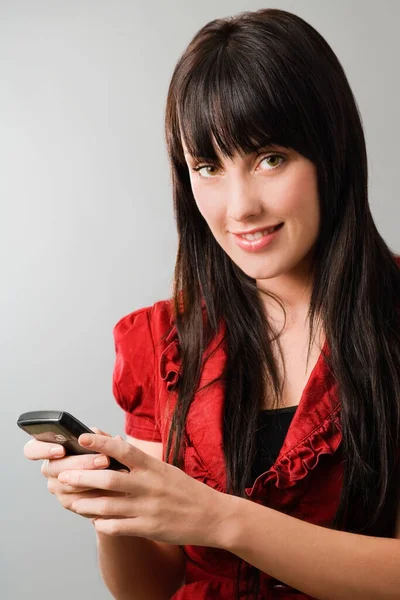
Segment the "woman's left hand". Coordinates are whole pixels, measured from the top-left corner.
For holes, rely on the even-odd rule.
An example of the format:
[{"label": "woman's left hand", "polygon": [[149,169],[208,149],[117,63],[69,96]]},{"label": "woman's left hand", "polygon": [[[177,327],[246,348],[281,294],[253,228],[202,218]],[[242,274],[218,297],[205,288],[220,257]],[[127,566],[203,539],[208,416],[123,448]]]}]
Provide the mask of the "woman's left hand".
[{"label": "woman's left hand", "polygon": [[108,470],[82,470],[64,471],[57,477],[61,482],[78,487],[120,492],[126,495],[76,499],[71,507],[74,512],[84,515],[99,515],[93,520],[96,531],[114,536],[129,535],[143,537],[157,541],[180,545],[197,545],[222,548],[222,534],[223,524],[229,516],[232,496],[220,492],[194,479],[176,467],[147,454],[126,441],[99,434],[84,434],[78,439],[81,445],[116,459],[129,468],[131,472]]}]

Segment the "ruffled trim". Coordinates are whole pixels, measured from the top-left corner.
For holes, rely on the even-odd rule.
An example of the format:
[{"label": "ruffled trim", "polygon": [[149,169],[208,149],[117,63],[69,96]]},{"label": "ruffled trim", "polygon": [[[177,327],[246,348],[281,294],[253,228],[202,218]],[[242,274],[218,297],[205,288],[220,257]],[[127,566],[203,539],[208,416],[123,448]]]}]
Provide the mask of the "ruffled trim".
[{"label": "ruffled trim", "polygon": [[[180,346],[173,311],[171,310],[169,323],[172,328],[165,340],[167,345],[161,354],[159,366],[159,372],[161,378],[165,383],[167,391],[174,390],[177,386],[180,377],[180,367],[181,363],[180,354]],[[204,299],[203,298],[201,304],[204,315],[206,309]],[[181,299],[180,306],[182,307],[183,303]]]},{"label": "ruffled trim", "polygon": [[[265,487],[273,481],[276,487],[281,489],[295,486],[297,482],[305,478],[309,472],[315,469],[323,455],[332,455],[337,451],[342,439],[342,435],[338,408],[316,429],[306,438],[277,460],[266,473],[261,474],[256,480],[253,485],[245,490],[248,496],[252,496],[257,486]],[[212,487],[223,491],[219,479],[202,459],[196,447],[188,446],[185,453],[185,471],[193,477]]]},{"label": "ruffled trim", "polygon": [[246,488],[246,492],[251,493],[261,477],[261,485],[266,486],[271,480],[275,480],[275,486],[281,489],[292,487],[300,480],[306,477],[309,472],[316,468],[322,455],[333,455],[340,445],[342,438],[342,433],[338,405],[333,412],[309,435],[286,453],[278,458],[268,471],[265,479],[262,473],[256,480],[252,488]]},{"label": "ruffled trim", "polygon": [[197,449],[192,446],[187,446],[184,455],[184,471],[192,477],[219,491],[224,491],[218,479],[204,463]]},{"label": "ruffled trim", "polygon": [[339,413],[335,412],[330,415],[313,433],[283,456],[273,467],[276,473],[276,486],[280,488],[291,487],[299,480],[305,478],[309,471],[316,468],[322,455],[333,455],[339,447],[342,437]]},{"label": "ruffled trim", "polygon": [[161,379],[165,382],[166,388],[168,391],[176,389],[180,376],[180,359],[179,344],[175,325],[166,338],[167,345],[161,354],[159,366],[159,371]]}]

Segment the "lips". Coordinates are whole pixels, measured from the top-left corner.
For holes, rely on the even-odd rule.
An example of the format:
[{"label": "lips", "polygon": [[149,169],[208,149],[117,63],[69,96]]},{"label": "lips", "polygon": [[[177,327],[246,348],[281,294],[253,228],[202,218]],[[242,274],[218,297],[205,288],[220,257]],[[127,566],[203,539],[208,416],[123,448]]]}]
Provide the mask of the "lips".
[{"label": "lips", "polygon": [[259,235],[253,239],[249,239],[240,235],[234,234],[233,238],[236,244],[243,250],[250,252],[258,252],[272,244],[279,234],[281,230],[285,223],[282,223],[277,226],[273,232],[263,235],[259,229]]},{"label": "lips", "polygon": [[240,235],[238,236],[244,235],[251,234],[249,235],[255,234],[259,232],[263,232],[268,231],[272,229],[274,230],[284,224],[283,222],[282,222],[275,225],[271,225],[257,228],[254,229],[241,232],[240,231],[236,232],[231,232],[235,235]]},{"label": "lips", "polygon": [[275,226],[262,230],[258,230],[252,233],[248,232],[245,234],[240,234],[240,236],[238,237],[252,241],[260,239],[266,235],[270,235],[281,228],[284,224],[282,223]]}]

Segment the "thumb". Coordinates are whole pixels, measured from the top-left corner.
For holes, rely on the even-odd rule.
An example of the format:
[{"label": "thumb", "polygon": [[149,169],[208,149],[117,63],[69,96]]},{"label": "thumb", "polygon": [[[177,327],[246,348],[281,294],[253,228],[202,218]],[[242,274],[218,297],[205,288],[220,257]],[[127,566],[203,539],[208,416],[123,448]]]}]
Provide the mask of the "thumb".
[{"label": "thumb", "polygon": [[112,437],[111,434],[108,433],[96,427],[90,427],[90,428],[94,433],[104,435],[108,437]]}]

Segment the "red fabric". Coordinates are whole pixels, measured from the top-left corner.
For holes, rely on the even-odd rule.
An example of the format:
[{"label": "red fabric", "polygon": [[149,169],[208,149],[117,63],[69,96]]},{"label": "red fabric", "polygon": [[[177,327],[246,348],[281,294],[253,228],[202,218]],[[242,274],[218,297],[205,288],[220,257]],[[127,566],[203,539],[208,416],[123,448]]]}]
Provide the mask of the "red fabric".
[{"label": "red fabric", "polygon": [[149,319],[152,311],[148,308],[142,308],[122,318],[114,327],[114,336],[116,355],[113,377],[113,395],[125,412],[125,430],[128,435],[142,439],[160,442],[162,441],[160,433],[154,425],[155,389],[155,360],[154,347]]},{"label": "red fabric", "polygon": [[[258,477],[251,488],[245,489],[248,499],[314,524],[330,527],[339,501],[343,471],[341,449],[340,407],[338,402],[337,385],[325,362],[321,353],[307,383],[278,457],[270,469]],[[175,326],[165,340],[160,339],[173,323],[171,302],[167,300],[138,310],[122,318],[115,327],[114,334],[117,354],[113,379],[113,389],[116,400],[126,412],[126,433],[141,439],[163,442],[165,452],[170,419],[175,405],[177,393],[174,388],[179,379],[179,345]],[[184,471],[191,476],[226,494],[225,469],[222,441],[222,427],[224,396],[224,384],[220,381],[207,389],[196,393],[188,413],[186,425],[188,437],[184,452]],[[185,546],[186,553],[199,564],[186,563],[185,583],[170,600],[232,600],[235,596],[235,577],[238,558],[226,550],[196,546]],[[203,362],[199,388],[221,374],[227,356],[222,341],[224,330],[223,325],[205,353],[205,357],[215,350],[211,357]],[[262,572],[259,599],[310,600],[310,596],[297,591]],[[243,579],[249,566],[244,562],[241,574]],[[323,351],[329,355],[329,348],[326,342]]]}]

